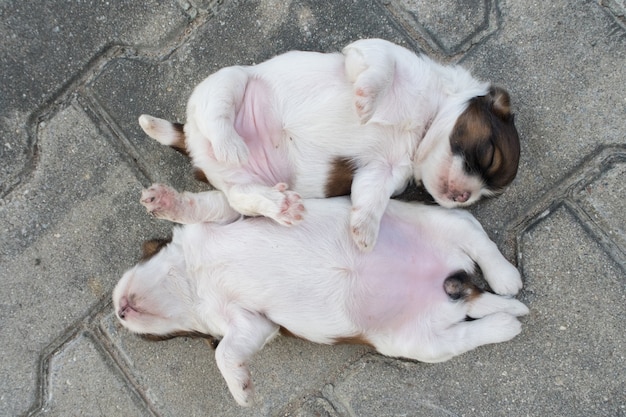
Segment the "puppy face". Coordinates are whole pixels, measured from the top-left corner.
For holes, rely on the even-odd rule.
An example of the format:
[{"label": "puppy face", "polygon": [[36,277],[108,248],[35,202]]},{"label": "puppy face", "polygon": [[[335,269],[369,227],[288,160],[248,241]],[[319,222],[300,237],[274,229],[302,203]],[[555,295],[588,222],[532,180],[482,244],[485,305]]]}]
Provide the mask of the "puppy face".
[{"label": "puppy face", "polygon": [[152,246],[150,250],[155,250],[155,253],[149,254],[147,258],[125,273],[113,291],[113,302],[116,315],[122,324],[131,331],[142,334],[161,335],[173,334],[178,332],[196,330],[188,310],[191,304],[191,294],[188,282],[183,276],[185,271],[183,259],[177,260],[171,249],[166,245],[159,243]]},{"label": "puppy face", "polygon": [[484,196],[492,196],[499,193],[512,182],[516,175],[519,161],[520,148],[519,139],[510,110],[510,101],[508,93],[504,90],[496,87],[491,87],[487,95],[472,98],[457,119],[449,135],[448,144],[444,141],[433,149],[423,162],[422,181],[435,200],[444,207],[456,207],[470,205]]}]

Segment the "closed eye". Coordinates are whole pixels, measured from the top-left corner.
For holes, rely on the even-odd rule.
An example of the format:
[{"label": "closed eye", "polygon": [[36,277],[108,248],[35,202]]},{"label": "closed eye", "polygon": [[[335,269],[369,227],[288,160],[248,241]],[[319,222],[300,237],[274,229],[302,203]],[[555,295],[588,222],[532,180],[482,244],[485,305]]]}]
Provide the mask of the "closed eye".
[{"label": "closed eye", "polygon": [[494,161],[495,148],[493,142],[489,141],[486,145],[481,151],[481,155],[478,159],[481,167],[484,171],[488,171],[491,167]]}]

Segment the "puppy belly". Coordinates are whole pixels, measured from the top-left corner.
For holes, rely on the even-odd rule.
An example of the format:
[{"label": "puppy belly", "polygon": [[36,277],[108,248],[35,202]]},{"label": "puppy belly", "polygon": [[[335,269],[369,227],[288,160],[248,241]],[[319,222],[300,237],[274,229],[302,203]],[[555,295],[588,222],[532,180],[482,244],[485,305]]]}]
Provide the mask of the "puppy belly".
[{"label": "puppy belly", "polygon": [[358,313],[357,324],[369,329],[398,329],[409,323],[419,322],[419,316],[428,317],[430,313],[449,300],[443,289],[443,281],[455,270],[444,252],[429,242],[428,236],[413,226],[403,225],[401,221],[392,220],[385,216],[381,225],[381,230],[377,244],[370,256],[364,257],[358,276],[360,292],[354,294]]},{"label": "puppy belly", "polygon": [[244,140],[249,149],[250,155],[245,169],[258,177],[266,184],[272,186],[280,182],[291,184],[293,173],[289,163],[288,153],[289,139],[285,137],[280,118],[276,114],[272,101],[272,93],[267,85],[261,79],[250,79],[246,87],[243,101],[237,112],[235,123],[235,128],[237,132]]}]

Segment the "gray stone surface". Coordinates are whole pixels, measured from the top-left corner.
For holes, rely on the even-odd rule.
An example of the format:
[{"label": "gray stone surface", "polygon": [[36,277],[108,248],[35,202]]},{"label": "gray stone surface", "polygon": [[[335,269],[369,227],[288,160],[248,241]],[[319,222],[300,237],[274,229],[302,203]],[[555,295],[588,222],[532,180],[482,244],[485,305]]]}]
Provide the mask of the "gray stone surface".
[{"label": "gray stone surface", "polygon": [[123,53],[123,46],[128,45],[139,48],[152,47],[166,43],[181,32],[190,19],[176,2],[145,1],[134,2],[76,1],[41,0],[26,2],[17,0],[1,2],[0,7],[0,37],[3,41],[3,47],[0,52],[0,73],[2,77],[0,92],[3,102],[0,129],[4,142],[0,152],[3,162],[0,166],[0,196],[14,187],[24,175],[32,171],[37,155],[36,141],[32,129],[33,117],[43,117],[42,113],[33,110],[57,100],[69,89],[75,89],[80,83],[80,79],[86,77],[110,56]]},{"label": "gray stone surface", "polygon": [[[308,416],[626,416],[626,220],[624,206],[626,167],[626,35],[623,1],[528,1],[498,0],[429,2],[417,0],[320,1],[302,0],[125,2],[115,1],[53,1],[4,1],[0,6],[0,137],[0,415]],[[221,66],[256,63],[290,49],[332,51],[359,37],[386,38],[449,62],[459,62],[510,91],[523,146],[520,171],[511,188],[501,196],[471,208],[507,256],[518,263],[526,284],[519,297],[532,308],[521,335],[508,343],[482,347],[445,363],[432,365],[386,358],[359,346],[322,346],[280,337],[256,356],[251,366],[258,396],[256,408],[243,410],[232,400],[205,341],[183,338],[152,343],[130,334],[118,325],[111,314],[110,292],[124,270],[136,261],[142,239],[168,236],[171,225],[147,217],[137,200],[141,188],[156,180],[190,191],[205,188],[189,177],[190,165],[180,155],[149,140],[136,125],[141,112],[183,121],[186,98],[196,83]]]},{"label": "gray stone surface", "polygon": [[[104,415],[145,416],[150,415],[141,406],[141,402],[137,401],[133,392],[129,390],[123,379],[116,371],[109,366],[94,342],[87,334],[81,334],[69,342],[56,354],[50,359],[49,376],[49,399],[40,414],[50,416],[67,416],[69,411],[72,415],[82,415],[89,416]],[[98,379],[92,376],[98,374]]]}]

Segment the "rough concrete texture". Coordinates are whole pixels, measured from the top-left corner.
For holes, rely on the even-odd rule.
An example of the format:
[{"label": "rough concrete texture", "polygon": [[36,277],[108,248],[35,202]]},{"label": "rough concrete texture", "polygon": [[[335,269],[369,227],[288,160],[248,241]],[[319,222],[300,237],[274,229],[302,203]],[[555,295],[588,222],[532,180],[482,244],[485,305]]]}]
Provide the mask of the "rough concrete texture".
[{"label": "rough concrete texture", "polygon": [[[626,23],[624,1],[405,0],[179,1],[4,1],[0,6],[0,135],[0,353],[0,415],[307,416],[626,416],[626,209]],[[509,343],[482,347],[445,363],[435,365],[386,358],[360,346],[323,346],[281,337],[258,354],[251,365],[259,402],[253,409],[242,409],[232,400],[205,341],[185,338],[153,343],[132,335],[119,326],[111,313],[110,292],[122,273],[136,261],[144,238],[168,236],[171,225],[149,218],[137,201],[140,189],[158,180],[189,191],[204,188],[189,176],[189,165],[180,155],[146,138],[135,121],[143,112],[183,122],[185,101],[194,85],[221,66],[257,63],[289,49],[336,51],[353,39],[381,36],[449,63],[459,63],[510,91],[523,144],[519,176],[503,195],[471,208],[506,255],[517,262],[526,283],[520,297],[532,310],[523,321],[523,333]]]}]

